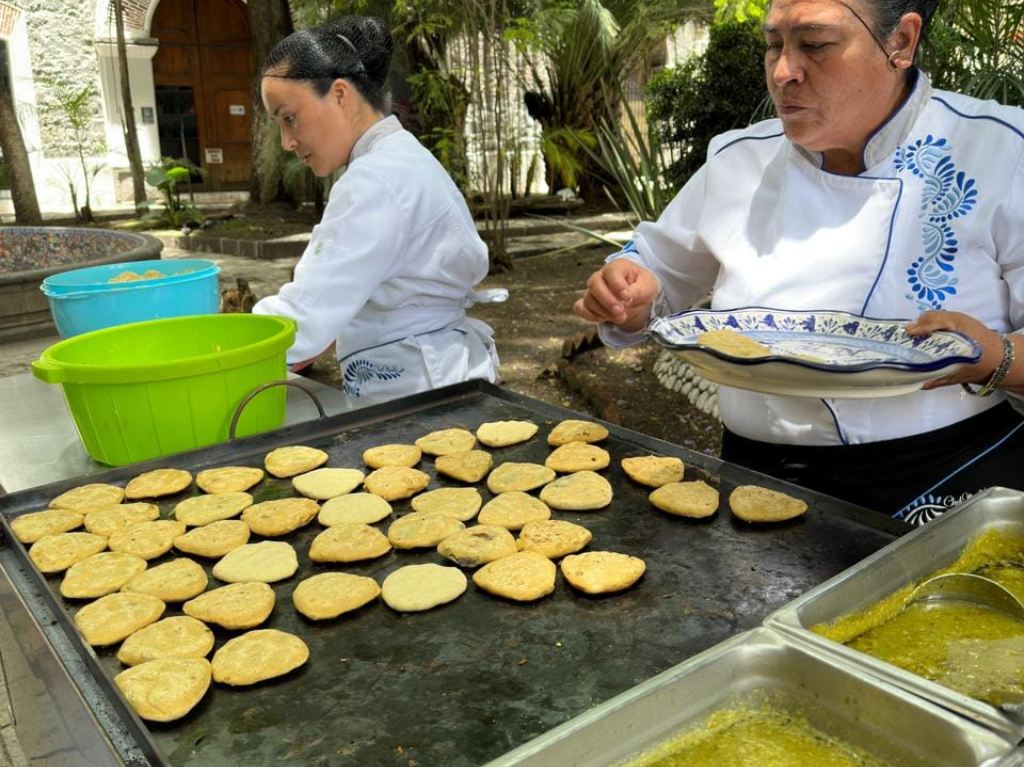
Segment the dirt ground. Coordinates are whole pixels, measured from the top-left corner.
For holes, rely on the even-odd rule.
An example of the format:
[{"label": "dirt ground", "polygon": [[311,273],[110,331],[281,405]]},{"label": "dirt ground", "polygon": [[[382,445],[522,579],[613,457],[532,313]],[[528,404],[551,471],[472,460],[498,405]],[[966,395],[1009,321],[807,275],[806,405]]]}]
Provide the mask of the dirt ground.
[{"label": "dirt ground", "polygon": [[[632,429],[706,453],[718,454],[721,436],[719,422],[692,408],[683,397],[659,384],[652,369],[661,350],[651,342],[618,351],[601,346],[587,349],[587,342],[594,338],[594,326],[577,318],[571,307],[581,293],[587,277],[602,264],[609,247],[601,244],[564,253],[516,259],[513,271],[488,277],[486,287],[508,287],[511,297],[504,304],[476,306],[471,313],[494,327],[506,385],[518,392],[602,417]],[[565,358],[573,346],[581,350],[569,359]]]},{"label": "dirt ground", "polygon": [[[571,307],[582,291],[587,277],[601,265],[609,247],[597,244],[564,252],[515,259],[513,271],[490,275],[480,288],[506,287],[511,295],[506,303],[477,305],[469,313],[493,327],[501,363],[502,384],[517,392],[584,413],[594,415],[630,428],[701,452],[717,455],[722,434],[718,421],[691,407],[684,398],[659,384],[652,370],[660,351],[652,342],[628,349],[589,348],[595,327],[575,317]],[[316,363],[313,377],[338,385],[337,365],[323,359]]]}]

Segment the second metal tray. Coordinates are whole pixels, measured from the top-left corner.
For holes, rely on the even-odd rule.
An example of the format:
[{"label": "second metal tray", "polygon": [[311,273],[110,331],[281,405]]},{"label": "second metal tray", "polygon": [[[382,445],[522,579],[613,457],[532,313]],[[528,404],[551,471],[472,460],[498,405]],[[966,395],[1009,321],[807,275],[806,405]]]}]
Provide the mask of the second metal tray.
[{"label": "second metal tray", "polygon": [[903,587],[953,563],[964,546],[976,535],[991,529],[1007,530],[1024,535],[1024,492],[1001,488],[990,488],[813,589],[768,616],[765,625],[791,635],[805,643],[963,715],[1016,742],[1024,738],[1024,722],[1015,721],[999,709],[821,636],[809,630],[812,626],[831,623],[842,616],[865,609]]},{"label": "second metal tray", "polygon": [[762,627],[729,639],[626,692],[487,765],[493,767],[608,767],[637,756],[688,728],[700,725],[713,711],[759,701],[758,694],[767,693],[773,707],[802,715],[812,726],[893,765],[941,765],[945,767],[974,767],[981,765],[1007,767],[1024,763],[1022,755],[1012,753],[1012,744],[984,728],[857,670],[817,655],[785,635]]}]

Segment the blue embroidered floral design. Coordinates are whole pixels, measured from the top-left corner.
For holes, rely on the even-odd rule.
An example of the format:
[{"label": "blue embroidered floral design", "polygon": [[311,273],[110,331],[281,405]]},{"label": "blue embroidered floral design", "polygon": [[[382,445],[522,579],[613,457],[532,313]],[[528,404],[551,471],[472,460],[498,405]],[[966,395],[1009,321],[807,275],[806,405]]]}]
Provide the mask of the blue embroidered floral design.
[{"label": "blue embroidered floral design", "polygon": [[971,498],[974,493],[970,492],[962,492],[957,495],[950,494],[940,495],[926,492],[909,503],[893,516],[915,526],[919,526],[938,517],[954,506]]},{"label": "blue embroidered floral design", "polygon": [[967,215],[977,203],[977,191],[975,181],[956,169],[950,156],[951,148],[946,139],[929,136],[897,150],[894,161],[897,171],[907,171],[923,179],[921,213],[924,255],[914,260],[907,272],[911,291],[906,298],[916,301],[920,310],[942,309],[946,299],[957,293],[958,279],[955,275],[955,260],[959,247],[955,231],[950,222]]},{"label": "blue embroidered floral design", "polygon": [[936,518],[945,512],[948,508],[942,497],[926,494],[917,498],[894,515],[894,517],[915,526],[919,526]]},{"label": "blue embroidered floral design", "polygon": [[387,381],[399,378],[404,372],[404,368],[396,366],[381,365],[365,359],[354,359],[345,366],[343,377],[343,391],[350,396],[359,397],[363,386],[371,380]]}]

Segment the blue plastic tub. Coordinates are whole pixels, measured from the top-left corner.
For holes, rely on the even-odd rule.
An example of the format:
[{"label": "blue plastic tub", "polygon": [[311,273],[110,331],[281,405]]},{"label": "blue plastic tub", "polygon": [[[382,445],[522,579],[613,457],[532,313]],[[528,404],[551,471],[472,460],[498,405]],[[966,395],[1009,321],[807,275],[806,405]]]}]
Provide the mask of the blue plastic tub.
[{"label": "blue plastic tub", "polygon": [[[154,319],[218,313],[219,307],[219,268],[213,261],[202,259],[172,260],[155,260],[119,263],[68,271],[45,278],[41,287],[48,300],[53,319],[61,336],[66,338],[102,328]],[[126,272],[141,274],[151,270],[162,272],[163,277],[122,282],[110,282],[114,278]]]}]

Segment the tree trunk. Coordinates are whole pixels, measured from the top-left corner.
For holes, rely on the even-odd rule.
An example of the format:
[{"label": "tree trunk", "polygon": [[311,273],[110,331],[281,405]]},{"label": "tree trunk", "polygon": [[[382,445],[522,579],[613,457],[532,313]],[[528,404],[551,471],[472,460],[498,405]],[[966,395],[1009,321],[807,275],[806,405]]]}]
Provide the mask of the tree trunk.
[{"label": "tree trunk", "polygon": [[132,177],[134,201],[136,212],[141,212],[148,208],[143,168],[131,95],[124,28],[122,0],[114,0],[115,20],[119,69],[124,116],[124,132],[127,156]]},{"label": "tree trunk", "polygon": [[19,224],[39,224],[42,219],[33,181],[32,170],[17,116],[14,102],[12,85],[8,71],[0,72],[0,151],[3,155],[15,211],[15,221]]},{"label": "tree trunk", "polygon": [[[252,130],[252,174],[250,184],[250,199],[252,203],[266,204],[283,198],[285,194],[282,172],[284,153],[277,138],[277,131],[261,109],[253,109]],[[287,0],[250,0],[246,5],[250,23],[256,72],[259,72],[272,47],[294,30]]]},{"label": "tree trunk", "polygon": [[278,132],[274,125],[266,116],[260,108],[253,109],[252,128],[252,174],[250,182],[250,202],[260,204],[267,204],[287,198],[283,178],[284,152],[278,139]]}]

